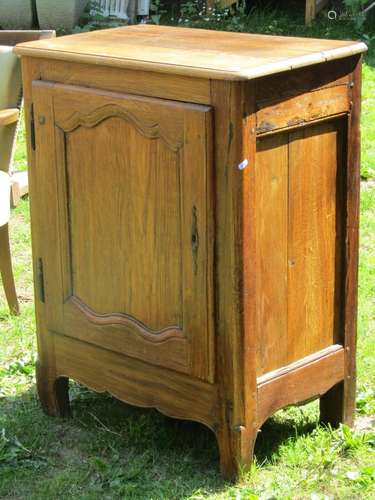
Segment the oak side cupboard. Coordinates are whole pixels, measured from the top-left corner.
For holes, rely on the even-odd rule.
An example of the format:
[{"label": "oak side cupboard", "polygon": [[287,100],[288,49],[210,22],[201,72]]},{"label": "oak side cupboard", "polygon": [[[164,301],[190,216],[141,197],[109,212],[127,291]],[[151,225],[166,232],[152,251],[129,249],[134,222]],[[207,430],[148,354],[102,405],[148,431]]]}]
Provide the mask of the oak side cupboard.
[{"label": "oak side cupboard", "polygon": [[282,407],[319,397],[322,422],[352,424],[355,400],[355,357],[358,235],[359,163],[359,128],[362,43],[244,34],[141,25],[73,35],[18,45],[17,51],[22,57],[29,160],[38,344],[37,382],[40,399],[48,415],[69,414],[68,378],[137,406],[155,407],[169,416],[202,422],[217,435],[223,476],[232,478],[251,461],[257,432],[267,418]]}]

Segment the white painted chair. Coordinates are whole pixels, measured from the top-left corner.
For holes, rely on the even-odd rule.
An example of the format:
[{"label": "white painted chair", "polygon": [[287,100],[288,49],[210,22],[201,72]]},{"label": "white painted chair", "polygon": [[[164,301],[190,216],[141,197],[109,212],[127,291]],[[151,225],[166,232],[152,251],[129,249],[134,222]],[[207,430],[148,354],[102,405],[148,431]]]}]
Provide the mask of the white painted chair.
[{"label": "white painted chair", "polygon": [[13,53],[13,48],[9,46],[0,46],[0,66],[1,70],[0,79],[0,271],[7,300],[11,312],[16,314],[19,312],[19,308],[12,269],[8,225],[10,214],[10,201],[11,183],[8,171],[11,161],[15,138],[19,112],[17,105],[19,98],[21,86],[20,81],[18,91],[16,81],[20,79],[20,71],[17,58]]},{"label": "white painted chair", "polygon": [[0,171],[0,270],[6,297],[11,313],[15,314],[19,314],[19,306],[15,288],[11,259],[8,224],[10,216],[10,176],[5,172]]},{"label": "white painted chair", "polygon": [[[15,193],[22,194],[27,188],[27,172],[12,174],[11,167],[16,140],[18,120],[22,101],[22,83],[20,62],[18,58],[13,52],[13,46],[21,42],[36,40],[42,38],[50,38],[56,35],[54,31],[0,31],[0,272],[6,296],[11,312],[17,314],[19,309],[12,268],[8,226],[10,215],[10,200],[12,191],[14,199]],[[21,180],[26,178],[26,182],[20,185]]]}]

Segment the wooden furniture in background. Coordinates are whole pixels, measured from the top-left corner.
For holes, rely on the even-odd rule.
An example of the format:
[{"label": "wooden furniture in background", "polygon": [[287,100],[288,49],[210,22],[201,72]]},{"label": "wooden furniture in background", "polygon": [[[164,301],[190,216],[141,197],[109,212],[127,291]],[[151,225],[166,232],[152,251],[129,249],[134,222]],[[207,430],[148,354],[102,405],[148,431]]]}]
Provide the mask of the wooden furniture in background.
[{"label": "wooden furniture in background", "polygon": [[354,412],[358,221],[360,84],[362,43],[253,35],[144,25],[75,35],[17,46],[23,64],[30,173],[33,246],[39,355],[37,378],[40,398],[47,414],[68,415],[68,377],[99,391],[108,391],[121,400],[137,405],[156,408],[170,416],[200,421],[216,432],[223,475],[234,478],[241,466],[250,464],[258,429],[273,412],[287,405],[319,397],[324,422],[352,424]]},{"label": "wooden furniture in background", "polygon": [[315,18],[320,11],[328,4],[329,0],[306,0],[305,17],[306,24],[311,24],[311,23]]},{"label": "wooden furniture in background", "polygon": [[[328,4],[329,0],[305,0],[305,23],[310,25],[320,11]],[[221,9],[233,7],[237,2],[233,0],[206,0],[206,7],[210,9],[217,7]],[[247,3],[251,8],[251,0]]]}]

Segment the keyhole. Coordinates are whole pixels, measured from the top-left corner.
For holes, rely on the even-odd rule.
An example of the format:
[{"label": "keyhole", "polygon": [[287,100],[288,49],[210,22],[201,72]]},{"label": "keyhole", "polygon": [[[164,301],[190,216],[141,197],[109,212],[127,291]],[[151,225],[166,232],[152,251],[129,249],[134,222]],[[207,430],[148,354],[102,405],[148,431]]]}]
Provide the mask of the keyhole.
[{"label": "keyhole", "polygon": [[198,249],[199,245],[198,224],[198,220],[197,209],[194,205],[192,211],[192,217],[191,240],[192,252],[193,262],[194,274],[196,274],[198,269]]}]

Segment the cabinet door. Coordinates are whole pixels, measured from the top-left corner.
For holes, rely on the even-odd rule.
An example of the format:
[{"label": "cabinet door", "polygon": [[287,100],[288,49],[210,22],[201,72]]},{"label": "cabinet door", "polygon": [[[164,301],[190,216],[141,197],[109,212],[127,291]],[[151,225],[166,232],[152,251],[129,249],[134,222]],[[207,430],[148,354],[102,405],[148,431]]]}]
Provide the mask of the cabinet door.
[{"label": "cabinet door", "polygon": [[210,107],[116,93],[67,85],[35,81],[33,85],[33,100],[35,123],[36,175],[44,188],[37,191],[46,201],[34,204],[39,212],[45,207],[46,215],[45,239],[40,232],[42,253],[40,257],[44,267],[46,320],[49,330],[80,339],[98,346],[207,380],[213,379],[212,319],[212,253],[211,160],[211,112]]}]

